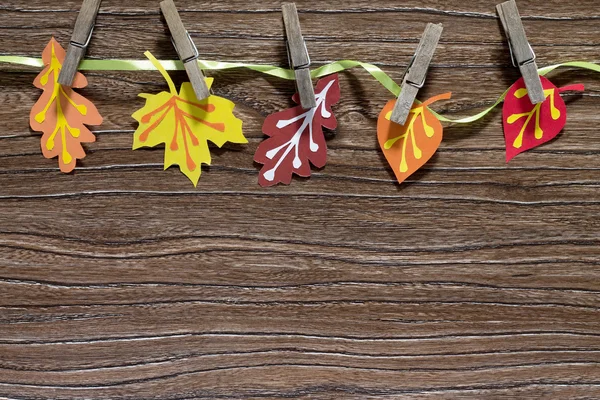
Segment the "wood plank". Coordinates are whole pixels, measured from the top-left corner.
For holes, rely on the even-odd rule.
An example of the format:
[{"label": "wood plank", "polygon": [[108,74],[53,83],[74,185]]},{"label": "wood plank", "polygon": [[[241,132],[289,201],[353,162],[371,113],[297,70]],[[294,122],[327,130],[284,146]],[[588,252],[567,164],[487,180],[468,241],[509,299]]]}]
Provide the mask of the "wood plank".
[{"label": "wood plank", "polygon": [[[212,71],[214,93],[234,101],[250,143],[211,149],[213,165],[204,168],[197,189],[175,168],[163,169],[163,149],[131,150],[135,122],[130,115],[144,103],[138,94],[168,90],[159,72],[86,71],[89,86],[79,91],[94,102],[105,121],[94,129],[98,141],[86,145],[87,155],[72,174],[60,174],[56,162],[40,156],[39,134],[28,129],[29,111],[41,92],[32,85],[37,69],[0,64],[0,184],[0,399],[189,399],[206,398],[391,399],[600,398],[600,221],[600,157],[599,74],[566,68],[548,75],[555,85],[586,84],[586,93],[566,96],[569,122],[558,138],[505,164],[500,107],[477,124],[447,126],[438,155],[400,186],[376,144],[376,118],[392,95],[361,68],[339,73],[342,98],[333,109],[340,126],[328,135],[328,165],[309,178],[265,190],[256,185],[259,166],[252,162],[265,116],[290,106],[295,84],[246,70]],[[447,116],[467,116],[485,108],[520,76],[511,64],[494,2],[443,0],[387,2],[299,0],[297,4],[313,66],[348,58],[375,63],[399,83],[427,22],[444,24],[444,32],[419,99],[451,91],[452,99],[434,106]],[[176,0],[184,24],[206,59],[288,65],[279,0],[221,2]],[[573,59],[600,62],[597,0],[570,2],[550,0],[518,3],[524,24],[541,66]],[[146,49],[162,60],[176,57],[157,2],[103,0],[88,55],[92,58],[142,58]],[[0,6],[0,53],[38,57],[51,35],[66,46],[81,1],[15,0]],[[177,87],[188,78],[184,71],[170,73]]]}]

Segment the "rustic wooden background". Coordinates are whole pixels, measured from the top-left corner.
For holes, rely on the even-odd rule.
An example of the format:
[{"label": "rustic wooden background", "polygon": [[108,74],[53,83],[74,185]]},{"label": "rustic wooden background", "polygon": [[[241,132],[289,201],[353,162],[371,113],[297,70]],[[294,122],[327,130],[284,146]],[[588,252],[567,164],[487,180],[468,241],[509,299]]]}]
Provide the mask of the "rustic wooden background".
[{"label": "rustic wooden background", "polygon": [[[404,185],[397,185],[376,143],[376,116],[391,95],[362,70],[340,73],[342,99],[335,109],[340,127],[329,141],[329,164],[309,179],[295,179],[292,185],[263,189],[257,185],[258,166],[252,163],[265,115],[289,106],[294,83],[243,70],[215,73],[214,93],[234,100],[250,144],[214,150],[214,165],[205,169],[197,189],[176,169],[162,170],[162,149],[131,151],[134,111],[144,104],[137,93],[162,91],[167,87],[158,72],[88,72],[89,87],[80,92],[93,100],[106,119],[75,174],[60,174],[56,162],[40,155],[39,136],[28,128],[28,113],[40,91],[31,85],[37,70],[0,64],[0,370],[1,399],[40,399],[345,398],[488,399],[499,398],[588,399],[600,397],[600,132],[600,74],[565,70],[550,75],[555,84],[585,83],[586,93],[568,98],[569,123],[558,139],[505,164],[500,109],[474,125],[447,127],[440,151]],[[495,0],[409,0],[398,2],[345,0],[341,1],[298,1],[301,22],[315,65],[346,58],[374,62],[399,81],[427,22],[442,22],[446,28],[421,98],[452,90],[454,97],[436,108],[453,116],[472,114],[489,104],[517,78],[495,12]],[[205,59],[287,64],[279,1],[177,1],[184,22]],[[521,0],[520,9],[540,66],[575,59],[600,62],[600,12],[597,1]],[[166,60],[175,56],[156,0],[104,0],[88,54],[92,58],[142,58],[145,49]],[[81,2],[77,0],[9,0],[0,5],[0,54],[38,56],[52,35],[66,46]]]}]

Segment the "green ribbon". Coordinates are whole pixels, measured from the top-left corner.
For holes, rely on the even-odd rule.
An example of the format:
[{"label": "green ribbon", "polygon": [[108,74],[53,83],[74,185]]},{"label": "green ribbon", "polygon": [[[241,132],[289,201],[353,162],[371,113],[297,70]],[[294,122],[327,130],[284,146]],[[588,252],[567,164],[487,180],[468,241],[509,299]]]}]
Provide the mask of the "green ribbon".
[{"label": "green ribbon", "polygon": [[401,88],[397,83],[378,67],[372,64],[350,60],[343,60],[335,62],[320,67],[310,72],[313,78],[317,78],[359,66],[363,68],[396,97],[400,94]]},{"label": "green ribbon", "polygon": [[44,63],[41,58],[26,57],[16,56],[0,56],[0,62],[15,64],[20,65],[25,65],[29,66],[42,68],[44,67]]},{"label": "green ribbon", "polygon": [[[401,88],[398,84],[376,65],[352,60],[342,60],[324,65],[311,71],[311,77],[317,78],[356,67],[362,67],[382,85],[396,97],[400,94]],[[157,70],[150,60],[135,60],[117,59],[91,60],[87,59],[81,62],[78,70],[109,71],[144,71]],[[290,80],[295,80],[294,70],[269,65],[198,60],[201,69],[210,70],[223,70],[237,68],[245,68],[279,78]],[[434,115],[442,122],[465,124],[474,122],[484,117],[500,104],[504,100],[509,88],[490,107],[472,116],[456,119],[446,117],[431,110]],[[581,61],[572,61],[548,66],[538,70],[539,74],[543,76],[561,67],[572,67],[586,69],[600,73],[600,65],[593,63]],[[0,62],[43,68],[44,64],[41,58],[14,56],[0,56]],[[164,60],[158,61],[165,70],[185,70],[182,61]]]},{"label": "green ribbon", "polygon": [[[453,119],[445,117],[433,111],[432,112],[440,121],[444,122],[465,124],[474,122],[484,117],[496,107],[503,102],[510,88],[509,88],[488,108],[472,116],[458,119]],[[600,72],[600,65],[588,62],[580,61],[574,61],[572,62],[567,62],[553,65],[538,69],[539,75],[544,76],[558,68],[563,67],[574,67],[591,70],[596,72]]]}]

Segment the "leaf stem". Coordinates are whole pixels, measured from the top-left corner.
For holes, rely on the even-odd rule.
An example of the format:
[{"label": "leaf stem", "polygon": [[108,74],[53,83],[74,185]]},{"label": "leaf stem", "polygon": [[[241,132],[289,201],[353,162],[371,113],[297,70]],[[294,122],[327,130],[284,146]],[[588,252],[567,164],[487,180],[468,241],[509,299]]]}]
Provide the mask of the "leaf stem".
[{"label": "leaf stem", "polygon": [[175,86],[172,80],[167,72],[162,66],[158,60],[148,51],[147,50],[144,54],[151,62],[154,66],[162,75],[166,81],[169,87],[170,93],[176,96],[177,95],[177,91]]}]

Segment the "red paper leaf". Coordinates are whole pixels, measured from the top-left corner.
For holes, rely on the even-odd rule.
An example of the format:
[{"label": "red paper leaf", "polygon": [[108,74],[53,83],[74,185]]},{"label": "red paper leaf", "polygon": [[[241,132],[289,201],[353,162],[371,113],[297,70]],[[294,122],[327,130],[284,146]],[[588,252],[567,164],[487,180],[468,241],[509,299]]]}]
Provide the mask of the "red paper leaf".
[{"label": "red paper leaf", "polygon": [[[264,187],[271,186],[280,183],[289,184],[294,173],[303,177],[308,177],[311,173],[310,162],[319,169],[326,164],[327,148],[322,128],[335,129],[337,122],[330,107],[339,101],[340,91],[337,73],[323,78],[317,82],[315,93],[317,107],[305,111],[300,105],[270,115],[266,118],[262,129],[264,134],[270,137],[261,143],[258,147],[254,157],[256,162],[264,165],[259,174],[259,184]],[[293,97],[294,102],[299,104],[299,97],[297,93]]]},{"label": "red paper leaf", "polygon": [[518,154],[538,146],[556,137],[566,124],[567,113],[566,106],[559,93],[566,91],[584,91],[584,85],[574,85],[558,88],[547,79],[540,76],[546,98],[544,102],[534,105],[530,101],[523,78],[519,79],[508,91],[503,108],[503,120],[506,145],[506,161],[509,161]]}]

